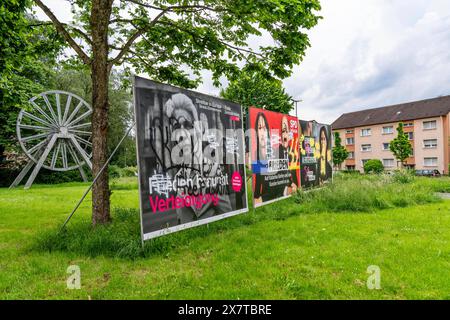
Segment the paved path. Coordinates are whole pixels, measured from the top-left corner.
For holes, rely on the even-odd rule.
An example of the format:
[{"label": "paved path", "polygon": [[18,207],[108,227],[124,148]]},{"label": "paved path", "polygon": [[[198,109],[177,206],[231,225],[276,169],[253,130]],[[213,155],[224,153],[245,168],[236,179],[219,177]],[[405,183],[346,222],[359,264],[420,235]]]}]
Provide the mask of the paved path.
[{"label": "paved path", "polygon": [[450,199],[450,193],[436,193],[438,196],[444,199]]}]

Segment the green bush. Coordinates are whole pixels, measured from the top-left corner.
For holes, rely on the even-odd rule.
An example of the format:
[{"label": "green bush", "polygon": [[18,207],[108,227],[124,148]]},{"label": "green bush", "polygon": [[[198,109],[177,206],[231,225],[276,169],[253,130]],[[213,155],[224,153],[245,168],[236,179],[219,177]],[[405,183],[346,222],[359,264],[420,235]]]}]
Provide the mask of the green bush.
[{"label": "green bush", "polygon": [[[57,171],[53,171],[42,168],[39,172],[34,182],[36,184],[55,184],[73,182],[81,182],[83,181],[79,170],[74,170],[62,172]],[[0,187],[9,187],[14,180],[20,172],[20,170],[16,170],[3,168],[0,171]],[[92,180],[92,176],[90,170],[84,166],[84,170],[89,180]],[[26,176],[21,183],[24,184],[29,176]]]},{"label": "green bush", "polygon": [[393,175],[393,181],[395,182],[404,184],[411,183],[415,180],[415,175],[413,171],[411,170],[407,170],[404,169],[400,170],[396,170]]},{"label": "green bush", "polygon": [[138,170],[137,171],[137,167],[123,167],[125,168],[121,168],[121,177],[135,177]]},{"label": "green bush", "polygon": [[350,175],[359,175],[361,174],[360,171],[356,170],[341,170],[337,172]]},{"label": "green bush", "polygon": [[364,164],[364,172],[367,174],[379,174],[383,172],[384,172],[384,167],[382,162],[378,159],[371,159]]},{"label": "green bush", "polygon": [[115,165],[109,165],[108,168],[108,173],[110,178],[112,179],[116,179],[121,177],[121,168],[119,166]]},{"label": "green bush", "polygon": [[132,177],[136,176],[137,168],[135,167],[126,167],[122,168],[116,165],[109,165],[108,169],[109,177],[113,179],[115,179],[127,177]]},{"label": "green bush", "polygon": [[323,188],[309,191],[299,191],[296,196],[296,200],[301,206],[299,210],[306,213],[309,212],[372,212],[376,210],[398,207],[402,207],[422,204],[436,202],[441,200],[435,194],[435,189],[430,186],[420,182],[416,183],[399,183],[393,176],[385,175],[350,176],[342,175],[335,179],[333,184]]}]

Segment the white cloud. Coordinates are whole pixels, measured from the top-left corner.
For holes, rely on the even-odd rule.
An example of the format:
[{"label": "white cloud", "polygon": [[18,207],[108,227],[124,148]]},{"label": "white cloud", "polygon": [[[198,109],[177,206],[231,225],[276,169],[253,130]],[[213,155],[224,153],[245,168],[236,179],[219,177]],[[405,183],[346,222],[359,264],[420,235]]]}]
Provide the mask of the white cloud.
[{"label": "white cloud", "polygon": [[299,105],[299,117],[327,122],[333,122],[340,114],[357,110],[449,94],[450,58],[450,1],[428,1],[346,0],[340,1],[322,0],[324,18],[310,34],[312,44],[302,65],[296,68],[293,76],[284,82],[288,92],[296,98],[301,98],[305,101]]}]

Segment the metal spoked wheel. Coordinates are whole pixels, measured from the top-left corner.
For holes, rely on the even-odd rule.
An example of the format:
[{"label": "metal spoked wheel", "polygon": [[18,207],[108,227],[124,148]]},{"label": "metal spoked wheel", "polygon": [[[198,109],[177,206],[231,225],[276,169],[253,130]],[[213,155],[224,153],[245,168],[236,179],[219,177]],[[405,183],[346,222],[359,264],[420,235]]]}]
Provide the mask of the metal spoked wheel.
[{"label": "metal spoked wheel", "polygon": [[91,167],[92,146],[91,137],[91,120],[92,108],[80,97],[72,93],[61,91],[47,91],[30,99],[31,110],[22,110],[19,114],[16,127],[18,140],[23,150],[30,160],[40,167],[55,171],[66,171],[80,168],[85,164]]}]

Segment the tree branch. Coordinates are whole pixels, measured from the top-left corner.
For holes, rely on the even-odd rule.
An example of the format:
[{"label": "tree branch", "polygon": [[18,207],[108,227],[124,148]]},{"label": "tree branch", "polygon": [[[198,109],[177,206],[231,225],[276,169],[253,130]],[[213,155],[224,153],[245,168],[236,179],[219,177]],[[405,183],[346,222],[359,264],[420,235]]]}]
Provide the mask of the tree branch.
[{"label": "tree branch", "polygon": [[[180,5],[176,6],[160,7],[144,3],[138,0],[123,0],[129,2],[130,2],[143,7],[161,11],[151,22],[150,24],[142,28],[137,30],[128,40],[125,44],[122,49],[116,57],[110,60],[110,64],[114,64],[118,62],[126,53],[130,48],[135,40],[141,36],[144,32],[156,24],[161,17],[168,12],[173,12],[179,10],[184,10],[191,13],[196,11],[192,11],[192,9],[207,10],[217,12],[223,12],[228,10],[223,8],[219,8],[211,7],[204,5]],[[122,22],[129,23],[133,24],[133,20],[119,19],[115,19],[110,23],[117,22]]]},{"label": "tree branch", "polygon": [[[236,46],[229,43],[222,39],[218,38],[217,37],[217,41],[230,49],[234,50],[238,52],[240,56],[247,60],[247,55],[246,57],[244,53],[251,54],[259,57],[262,59],[266,58],[264,55],[258,52],[249,49]],[[190,30],[181,27],[176,24],[169,21],[160,21],[157,23],[169,25],[183,32],[185,32],[191,35],[194,40],[197,35],[196,35]]]},{"label": "tree branch", "polygon": [[165,7],[161,7],[155,6],[145,3],[143,3],[137,0],[124,0],[124,1],[133,3],[140,6],[156,10],[167,11],[173,11],[185,9],[204,9],[218,12],[221,11],[226,11],[223,9],[215,8],[204,5],[181,5]]},{"label": "tree branch", "polygon": [[158,20],[166,13],[170,10],[168,9],[161,11],[150,23],[150,24],[144,27],[137,30],[128,40],[122,48],[116,57],[111,60],[110,63],[112,65],[118,62],[125,55],[132,45],[134,41],[138,38],[149,28],[150,28],[155,25]]},{"label": "tree branch", "polygon": [[[78,28],[65,23],[60,23],[64,26],[69,28],[80,35],[85,40],[90,44],[92,44],[92,41],[87,34],[80,29]],[[46,22],[44,21],[42,22],[29,24],[26,26],[31,27],[48,25],[54,25],[54,23],[50,21]]]},{"label": "tree branch", "polygon": [[83,50],[75,41],[64,27],[64,24],[60,22],[48,7],[40,0],[33,0],[44,12],[48,16],[55,26],[56,29],[61,35],[75,51],[83,62],[88,65],[91,64],[91,60],[87,54]]}]

